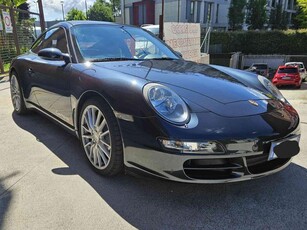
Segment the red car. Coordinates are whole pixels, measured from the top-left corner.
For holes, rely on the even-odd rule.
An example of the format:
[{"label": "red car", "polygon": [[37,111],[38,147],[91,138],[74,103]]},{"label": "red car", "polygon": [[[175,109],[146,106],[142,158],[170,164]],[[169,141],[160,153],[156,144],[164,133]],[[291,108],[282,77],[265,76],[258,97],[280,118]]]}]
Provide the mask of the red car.
[{"label": "red car", "polygon": [[272,78],[272,83],[277,87],[285,85],[293,85],[297,88],[300,88],[302,83],[302,78],[301,78],[299,70],[297,66],[279,66],[279,67],[275,74],[273,80]]}]

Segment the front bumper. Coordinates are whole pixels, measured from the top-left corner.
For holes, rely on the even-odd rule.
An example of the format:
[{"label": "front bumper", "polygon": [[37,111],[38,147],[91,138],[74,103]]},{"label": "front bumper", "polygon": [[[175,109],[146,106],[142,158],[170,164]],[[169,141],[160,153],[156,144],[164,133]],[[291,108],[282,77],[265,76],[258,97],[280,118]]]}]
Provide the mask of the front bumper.
[{"label": "front bumper", "polygon": [[[134,149],[127,149],[128,152],[133,152],[125,163],[128,170],[137,170],[161,178],[179,182],[194,183],[223,183],[243,181],[263,177],[275,173],[285,168],[291,163],[291,158],[287,159],[275,159],[269,162],[268,163],[266,154],[262,154],[251,156],[223,156],[226,158],[208,158],[197,156],[183,156],[168,154],[164,152],[132,148]],[[194,162],[204,163],[208,162],[209,164],[198,165],[186,164],[186,162]],[[210,162],[224,162],[221,164],[214,164],[210,165]]]},{"label": "front bumper", "polygon": [[[233,118],[222,117],[212,113],[207,113],[197,114],[198,120],[198,125],[186,129],[173,126],[157,117],[145,118],[134,118],[133,121],[126,121],[119,119],[120,126],[124,144],[124,161],[128,170],[136,170],[165,179],[181,182],[194,183],[218,183],[233,182],[257,178],[272,174],[281,170],[290,164],[292,156],[291,154],[284,158],[269,158],[271,149],[271,144],[280,140],[292,138],[300,135],[299,119],[295,110],[288,109],[285,109],[259,115]],[[159,140],[160,138],[187,141],[216,141],[222,144],[226,150],[224,154],[211,154],[183,153],[170,150],[164,148]]]},{"label": "front bumper", "polygon": [[299,132],[296,131],[283,139],[265,142],[263,146],[257,151],[253,151],[253,146],[260,140],[244,140],[228,142],[227,147],[233,153],[214,155],[205,155],[174,153],[167,152],[155,149],[151,149],[141,145],[131,144],[125,147],[125,164],[128,170],[136,171],[135,170],[165,179],[179,182],[196,183],[224,183],[242,181],[263,177],[277,172],[288,166],[291,162],[292,157],[284,158],[275,158],[270,160],[271,151],[271,147],[273,143],[288,139],[296,138]]}]

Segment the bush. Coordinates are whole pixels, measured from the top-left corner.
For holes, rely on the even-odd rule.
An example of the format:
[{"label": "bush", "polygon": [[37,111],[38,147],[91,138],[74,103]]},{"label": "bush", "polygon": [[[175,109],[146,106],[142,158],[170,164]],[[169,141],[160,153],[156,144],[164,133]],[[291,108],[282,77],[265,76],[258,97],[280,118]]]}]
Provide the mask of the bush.
[{"label": "bush", "polygon": [[245,54],[284,54],[307,55],[307,30],[300,30],[296,31],[292,30],[288,30],[286,31],[245,31],[223,32],[212,32],[211,34],[210,45],[222,44],[222,53],[241,52]]}]

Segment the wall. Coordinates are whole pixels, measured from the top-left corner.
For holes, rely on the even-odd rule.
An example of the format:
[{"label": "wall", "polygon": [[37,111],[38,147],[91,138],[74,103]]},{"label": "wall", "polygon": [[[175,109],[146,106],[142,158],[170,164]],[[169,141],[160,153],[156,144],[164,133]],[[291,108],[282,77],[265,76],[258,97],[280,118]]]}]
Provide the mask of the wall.
[{"label": "wall", "polygon": [[181,53],[184,59],[194,61],[199,63],[201,58],[200,55],[200,23],[184,23],[164,22],[164,39],[167,44],[175,50]]},{"label": "wall", "polygon": [[241,68],[245,68],[250,66],[254,63],[267,63],[269,67],[273,69],[277,69],[278,67],[279,66],[284,64],[288,60],[286,55],[244,55]]}]

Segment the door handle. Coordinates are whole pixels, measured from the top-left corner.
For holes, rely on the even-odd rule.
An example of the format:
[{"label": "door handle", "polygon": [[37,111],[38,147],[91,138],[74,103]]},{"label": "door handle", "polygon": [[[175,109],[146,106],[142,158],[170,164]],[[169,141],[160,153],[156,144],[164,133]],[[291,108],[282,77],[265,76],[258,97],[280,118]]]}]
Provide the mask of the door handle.
[{"label": "door handle", "polygon": [[29,68],[28,71],[31,76],[34,72],[32,68]]}]

